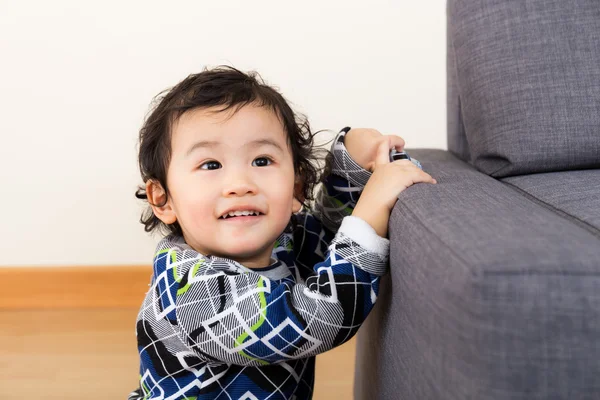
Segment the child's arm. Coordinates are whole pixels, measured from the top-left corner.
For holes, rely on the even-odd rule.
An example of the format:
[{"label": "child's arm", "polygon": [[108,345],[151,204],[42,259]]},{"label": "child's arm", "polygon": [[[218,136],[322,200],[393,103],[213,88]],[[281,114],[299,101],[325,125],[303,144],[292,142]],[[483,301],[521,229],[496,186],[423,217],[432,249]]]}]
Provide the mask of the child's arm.
[{"label": "child's arm", "polygon": [[336,233],[344,217],[351,215],[363,189],[371,175],[369,171],[355,161],[356,157],[351,156],[345,145],[346,138],[351,129],[346,127],[339,132],[332,144],[325,169],[329,172],[323,179],[323,183],[316,194],[313,214],[329,232]]},{"label": "child's arm", "polygon": [[[293,236],[301,238],[295,245],[296,263],[299,268],[300,275],[304,278],[314,273],[313,266],[325,259],[327,248],[338,230],[344,218],[351,215],[365,186],[372,174],[369,170],[371,159],[375,157],[378,140],[382,135],[375,130],[361,129],[353,129],[346,127],[339,132],[331,146],[326,162],[325,171],[322,184],[317,191],[313,208],[295,215],[299,227],[298,232]],[[404,142],[399,138],[399,147],[403,148]],[[375,241],[380,241],[376,236]]]},{"label": "child's arm", "polygon": [[[400,178],[400,191],[398,186],[393,186],[380,193],[379,185],[371,184],[365,199],[359,200],[365,196],[363,192],[377,166],[381,170],[390,169],[383,164],[389,164],[389,152],[392,148],[402,152],[405,143],[403,139],[394,135],[384,135],[373,129],[356,129],[344,128],[337,136],[331,148],[332,158],[328,159],[327,169],[331,171],[325,178],[322,186],[316,196],[314,215],[330,232],[336,232],[344,217],[351,215],[361,218],[374,228],[378,235],[385,237],[387,233],[387,226],[389,214],[399,192],[413,183],[422,182],[436,182],[425,172],[418,173],[410,162],[401,163],[395,162],[393,168],[394,173],[403,174]],[[392,192],[393,198],[386,196],[386,192]],[[408,178],[415,176],[414,182]],[[394,185],[393,180],[389,184]],[[380,170],[379,175],[384,172]]]},{"label": "child's arm", "polygon": [[[327,157],[323,182],[316,192],[314,207],[292,216],[297,220],[295,237],[302,240],[296,240],[294,245],[297,265],[300,274],[304,279],[314,273],[313,266],[324,260],[329,245],[339,228],[344,218],[351,215],[363,189],[372,174],[368,169],[369,156],[374,157],[373,147],[381,134],[375,130],[355,129],[347,127],[341,130],[335,138],[330,148],[330,152]],[[352,155],[345,144],[349,144],[354,153]]]}]

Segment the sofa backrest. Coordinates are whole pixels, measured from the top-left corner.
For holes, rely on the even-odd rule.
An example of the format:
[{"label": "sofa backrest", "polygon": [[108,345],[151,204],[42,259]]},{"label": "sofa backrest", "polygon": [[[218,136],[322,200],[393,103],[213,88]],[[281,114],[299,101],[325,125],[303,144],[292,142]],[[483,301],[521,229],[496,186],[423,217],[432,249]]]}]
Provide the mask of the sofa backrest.
[{"label": "sofa backrest", "polygon": [[448,60],[448,146],[451,151],[486,174],[499,178],[514,175],[575,169],[600,168],[600,0],[534,0],[512,1],[482,0],[448,0]]}]

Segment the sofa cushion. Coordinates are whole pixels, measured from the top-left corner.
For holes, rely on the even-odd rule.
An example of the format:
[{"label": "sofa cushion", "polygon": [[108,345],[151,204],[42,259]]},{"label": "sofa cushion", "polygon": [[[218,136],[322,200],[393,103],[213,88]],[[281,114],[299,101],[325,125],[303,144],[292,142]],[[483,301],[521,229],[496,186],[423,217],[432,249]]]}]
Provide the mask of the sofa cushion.
[{"label": "sofa cushion", "polygon": [[501,181],[521,191],[533,201],[559,213],[572,222],[577,224],[600,237],[600,169],[594,170],[571,171],[529,175],[505,178]]},{"label": "sofa cushion", "polygon": [[401,193],[390,218],[390,255],[391,273],[383,283],[379,299],[372,313],[359,331],[355,393],[357,399],[509,399],[514,400],[571,399],[594,399],[600,391],[600,344],[600,238],[589,230],[523,195],[521,191],[481,173],[447,152],[436,150],[408,150],[409,154],[420,160],[425,170],[438,180],[438,185],[418,184]]},{"label": "sofa cushion", "polygon": [[448,1],[448,148],[487,174],[497,178],[525,174],[600,167],[600,1],[596,0],[460,1]]}]

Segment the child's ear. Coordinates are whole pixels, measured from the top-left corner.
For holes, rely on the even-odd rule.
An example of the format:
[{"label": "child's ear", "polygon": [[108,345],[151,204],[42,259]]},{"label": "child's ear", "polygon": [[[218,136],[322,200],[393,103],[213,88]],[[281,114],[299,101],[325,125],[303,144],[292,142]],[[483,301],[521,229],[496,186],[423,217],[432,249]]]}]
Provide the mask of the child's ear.
[{"label": "child's ear", "polygon": [[165,203],[166,194],[160,183],[149,179],[146,184],[146,189],[147,199],[152,208],[153,212],[157,218],[167,225],[172,224],[177,221],[176,215],[171,203],[171,199],[168,199]]},{"label": "child's ear", "polygon": [[303,187],[301,179],[298,176],[295,181],[294,188],[294,196],[292,206],[292,213],[296,213],[300,211],[302,207],[302,203],[304,200],[303,191]]}]

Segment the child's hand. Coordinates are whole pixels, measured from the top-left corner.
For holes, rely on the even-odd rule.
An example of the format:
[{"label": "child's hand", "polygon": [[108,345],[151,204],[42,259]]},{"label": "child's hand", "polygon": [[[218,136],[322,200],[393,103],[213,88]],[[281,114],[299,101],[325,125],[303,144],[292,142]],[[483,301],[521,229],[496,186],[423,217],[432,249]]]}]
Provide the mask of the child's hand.
[{"label": "child's hand", "polygon": [[402,160],[390,162],[389,157],[389,151],[392,146],[390,142],[383,141],[378,145],[376,159],[373,168],[373,173],[366,185],[360,198],[366,194],[370,201],[376,201],[377,205],[384,206],[390,213],[399,194],[408,187],[416,183],[436,183],[435,179],[408,160]]},{"label": "child's hand", "polygon": [[400,137],[395,135],[383,135],[378,131],[374,129],[362,128],[354,128],[346,133],[345,137],[344,144],[348,152],[354,161],[363,168],[369,171],[373,172],[378,149],[383,143],[389,143],[388,156],[390,149],[395,148],[398,152],[403,151],[405,144],[404,140]]},{"label": "child's hand", "polygon": [[399,194],[408,187],[416,183],[437,183],[435,179],[408,160],[401,160],[390,163],[389,156],[392,140],[388,139],[380,142],[376,150],[376,157],[373,166],[373,173],[369,179],[351,215],[362,218],[373,227],[379,236],[386,237],[389,216]]}]

